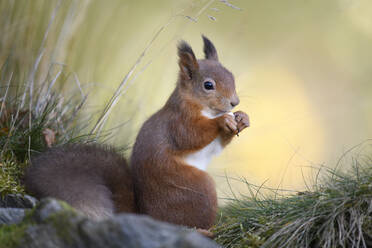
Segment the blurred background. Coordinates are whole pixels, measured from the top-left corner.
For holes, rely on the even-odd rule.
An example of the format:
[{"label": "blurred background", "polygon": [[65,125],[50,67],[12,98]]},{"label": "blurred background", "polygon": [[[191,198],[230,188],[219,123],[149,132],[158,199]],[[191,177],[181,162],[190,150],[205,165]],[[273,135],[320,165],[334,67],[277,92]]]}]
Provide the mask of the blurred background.
[{"label": "blurred background", "polygon": [[163,105],[175,86],[178,70],[176,51],[177,42],[183,38],[192,46],[198,58],[203,56],[201,34],[205,35],[213,41],[218,51],[220,60],[235,76],[237,88],[241,103],[237,108],[248,113],[252,125],[231,143],[219,157],[213,160],[207,171],[215,178],[221,199],[230,194],[230,187],[236,192],[246,193],[248,189],[238,180],[243,177],[251,183],[276,188],[303,190],[313,182],[317,169],[322,165],[333,166],[344,151],[372,136],[372,2],[367,0],[315,0],[311,1],[285,0],[280,1],[238,0],[173,1],[169,0],[148,1],[100,0],[1,0],[0,5],[0,67],[11,65],[14,80],[22,85],[37,61],[35,87],[46,78],[59,78],[53,89],[68,97],[81,98],[88,95],[86,106],[80,119],[93,118],[91,129],[100,113],[126,76],[128,75],[116,104],[112,109],[103,128],[114,133],[109,143],[119,146],[129,146],[124,155],[129,156],[131,147],[142,123]]}]

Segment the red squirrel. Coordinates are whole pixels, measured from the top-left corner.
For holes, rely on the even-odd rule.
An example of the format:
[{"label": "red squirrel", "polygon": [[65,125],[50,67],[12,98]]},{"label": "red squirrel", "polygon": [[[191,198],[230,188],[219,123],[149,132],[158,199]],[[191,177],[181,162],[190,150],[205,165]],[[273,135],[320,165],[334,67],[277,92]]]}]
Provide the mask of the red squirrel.
[{"label": "red squirrel", "polygon": [[204,229],[208,229],[214,224],[217,207],[217,200],[214,180],[204,171],[212,156],[218,154],[232,139],[237,134],[249,125],[248,116],[239,110],[233,114],[229,113],[239,102],[232,73],[222,66],[219,62],[216,49],[210,40],[203,36],[205,59],[197,60],[191,47],[183,40],[178,47],[178,51],[180,72],[176,87],[164,106],[144,123],[136,139],[131,158],[131,163],[136,201],[140,213],[147,214],[157,219],[177,224]]},{"label": "red squirrel", "polygon": [[53,197],[63,200],[92,218],[99,219],[111,216],[118,212],[125,212],[146,214],[160,220],[201,229],[209,229],[213,224],[216,216],[217,204],[215,185],[213,179],[204,171],[212,156],[220,152],[232,139],[237,134],[249,125],[248,116],[240,110],[231,115],[230,111],[240,102],[236,93],[233,75],[219,63],[216,49],[210,40],[203,36],[205,59],[197,60],[190,46],[183,40],[178,47],[178,51],[180,72],[176,87],[164,106],[144,123],[137,137],[132,153],[129,167],[125,159],[111,148],[95,145],[78,144],[52,148],[31,159],[31,163],[26,171],[24,180],[27,191],[37,197]]}]

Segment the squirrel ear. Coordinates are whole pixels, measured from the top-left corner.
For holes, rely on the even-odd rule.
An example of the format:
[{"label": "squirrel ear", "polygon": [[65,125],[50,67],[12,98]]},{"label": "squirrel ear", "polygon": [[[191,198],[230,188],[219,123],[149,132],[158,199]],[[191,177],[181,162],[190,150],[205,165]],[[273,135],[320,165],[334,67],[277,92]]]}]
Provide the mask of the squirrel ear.
[{"label": "squirrel ear", "polygon": [[202,36],[204,44],[204,49],[205,58],[208,59],[214,60],[218,61],[218,57],[216,49],[212,42],[206,37],[203,34]]},{"label": "squirrel ear", "polygon": [[182,79],[184,79],[189,80],[193,78],[194,74],[199,68],[199,66],[196,58],[192,49],[189,44],[184,41],[181,41],[178,46],[178,54],[179,58],[180,74]]}]

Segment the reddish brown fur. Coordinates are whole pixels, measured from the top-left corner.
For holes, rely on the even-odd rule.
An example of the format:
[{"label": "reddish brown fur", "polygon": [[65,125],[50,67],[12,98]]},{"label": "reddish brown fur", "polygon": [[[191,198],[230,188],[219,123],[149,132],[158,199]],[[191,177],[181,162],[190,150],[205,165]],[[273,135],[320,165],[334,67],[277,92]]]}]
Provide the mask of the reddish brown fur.
[{"label": "reddish brown fur", "polygon": [[[207,173],[184,163],[182,157],[187,154],[201,149],[215,139],[221,133],[220,122],[223,117],[212,119],[208,119],[199,115],[201,106],[191,102],[187,97],[179,95],[177,88],[164,108],[149,119],[143,126],[138,137],[134,148],[131,162],[134,177],[135,191],[140,213],[144,213],[164,221],[195,227],[207,229],[213,225],[215,218],[217,203],[214,181]],[[230,141],[233,134],[224,134],[226,144]]]},{"label": "reddish brown fur", "polygon": [[[131,159],[136,200],[140,213],[147,214],[155,218],[165,221],[192,227],[207,229],[213,225],[215,219],[217,207],[217,199],[214,181],[207,173],[194,167],[188,165],[182,160],[186,155],[200,150],[220,136],[224,146],[230,142],[236,131],[226,128],[226,120],[232,117],[225,113],[231,109],[230,101],[237,101],[234,80],[232,74],[227,70],[216,60],[196,60],[192,50],[186,43],[182,43],[179,48],[180,77],[176,87],[164,107],[147,120],[142,127],[137,137]],[[205,92],[202,87],[205,78],[212,78],[216,84],[215,92]],[[223,113],[220,117],[210,119],[200,114],[204,108],[209,108],[218,113]],[[217,55],[206,55],[206,57],[217,58]]]}]

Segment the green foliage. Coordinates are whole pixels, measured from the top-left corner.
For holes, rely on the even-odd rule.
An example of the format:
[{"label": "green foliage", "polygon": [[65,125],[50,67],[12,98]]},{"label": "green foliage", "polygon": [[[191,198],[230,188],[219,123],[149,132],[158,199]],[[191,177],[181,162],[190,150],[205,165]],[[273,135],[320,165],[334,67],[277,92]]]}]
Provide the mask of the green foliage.
[{"label": "green foliage", "polygon": [[24,193],[24,188],[21,186],[20,179],[23,174],[23,169],[25,165],[24,163],[17,163],[13,161],[10,160],[0,161],[0,196],[12,193]]},{"label": "green foliage", "polygon": [[[36,23],[40,21],[44,25],[32,25],[24,22],[24,18],[20,18],[27,8],[21,3],[11,4],[5,1],[0,3],[0,30],[10,30],[1,36],[0,41],[4,49],[0,49],[0,196],[11,193],[23,193],[24,190],[20,183],[24,168],[31,156],[43,151],[49,147],[77,141],[88,142],[98,138],[92,133],[81,135],[85,133],[91,117],[84,119],[79,115],[87,98],[82,91],[80,83],[76,75],[69,73],[66,67],[57,63],[52,59],[56,48],[53,42],[56,37],[62,38],[63,34],[58,32],[63,22],[58,25],[54,22],[58,12],[58,6],[48,5],[47,9],[51,9],[39,16],[31,11],[27,14],[28,18],[35,18],[39,21],[29,23]],[[67,84],[77,85],[80,90],[73,92],[64,92],[63,88]],[[34,32],[19,32],[26,24]],[[30,33],[35,33],[37,37],[30,37]],[[63,12],[58,13],[63,16]]]},{"label": "green foliage", "polygon": [[[46,84],[36,87],[30,92],[30,85],[26,82],[23,87],[16,85],[16,83],[10,80],[5,88],[0,88],[0,176],[0,194],[3,195],[9,193],[22,193],[23,190],[19,183],[22,172],[30,157],[36,153],[43,151],[50,145],[57,145],[81,140],[88,141],[89,136],[77,136],[81,131],[77,118],[77,114],[84,102],[84,99],[79,102],[71,100],[65,102],[62,94],[56,94],[51,90],[46,90]],[[14,94],[8,89],[17,88]],[[0,72],[6,74],[6,69]],[[17,95],[21,91],[21,97]],[[54,77],[53,82],[58,80]],[[49,84],[48,89],[52,82],[48,82]]]},{"label": "green foliage", "polygon": [[261,187],[255,190],[248,184],[251,189],[251,195],[238,199],[233,199],[231,203],[221,210],[221,219],[214,229],[218,242],[225,247],[323,247],[370,247],[372,243],[372,158],[360,155],[352,159],[351,169],[344,171],[322,167],[325,171],[323,178],[315,184],[313,190],[290,195],[279,195],[278,190],[273,190],[273,195],[264,195],[259,192]]}]

